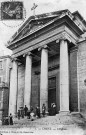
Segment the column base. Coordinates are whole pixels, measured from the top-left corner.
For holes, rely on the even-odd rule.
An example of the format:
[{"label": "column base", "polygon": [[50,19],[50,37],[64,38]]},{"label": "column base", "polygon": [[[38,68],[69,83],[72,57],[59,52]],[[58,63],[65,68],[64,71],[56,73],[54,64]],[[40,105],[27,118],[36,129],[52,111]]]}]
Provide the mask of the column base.
[{"label": "column base", "polygon": [[59,114],[64,115],[70,115],[70,111],[59,111]]}]

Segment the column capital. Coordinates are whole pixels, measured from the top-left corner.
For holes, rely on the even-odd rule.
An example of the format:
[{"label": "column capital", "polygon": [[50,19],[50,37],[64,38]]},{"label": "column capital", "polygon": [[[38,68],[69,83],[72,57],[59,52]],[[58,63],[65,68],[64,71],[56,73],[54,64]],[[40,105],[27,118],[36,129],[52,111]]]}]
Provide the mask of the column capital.
[{"label": "column capital", "polygon": [[13,67],[13,62],[16,62],[17,65],[18,63],[19,62],[17,58],[11,58],[10,65],[9,64],[9,69],[12,69]]},{"label": "column capital", "polygon": [[63,32],[60,37],[60,38],[56,40],[56,43],[58,43],[62,41],[62,40],[67,41],[70,43],[72,42],[71,37],[65,32]]},{"label": "column capital", "polygon": [[26,52],[28,53],[23,54],[23,57],[29,56],[33,56],[34,55],[30,52]]},{"label": "column capital", "polygon": [[11,58],[11,60],[12,64],[15,60],[16,63],[21,62],[21,60],[17,58]]},{"label": "column capital", "polygon": [[40,50],[45,49],[49,50],[49,49],[48,45],[44,45],[44,46],[38,48],[38,51],[42,51]]},{"label": "column capital", "polygon": [[19,61],[18,60],[17,58],[13,58],[12,57],[11,62],[15,61]]}]

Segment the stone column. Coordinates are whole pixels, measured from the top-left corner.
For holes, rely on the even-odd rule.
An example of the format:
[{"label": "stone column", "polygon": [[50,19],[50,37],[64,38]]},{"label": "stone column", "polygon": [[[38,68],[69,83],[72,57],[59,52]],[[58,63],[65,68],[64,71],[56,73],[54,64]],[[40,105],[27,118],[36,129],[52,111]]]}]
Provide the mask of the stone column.
[{"label": "stone column", "polygon": [[10,71],[10,90],[9,94],[10,92],[9,97],[9,115],[11,112],[13,116],[15,116],[17,112],[17,84],[18,86],[17,81],[17,62],[14,60],[13,59],[12,67]]},{"label": "stone column", "polygon": [[40,81],[40,109],[42,112],[42,108],[43,102],[46,106],[46,109],[48,109],[48,51],[45,45],[45,48],[42,48],[41,53],[41,68]]},{"label": "stone column", "polygon": [[29,109],[30,109],[31,95],[31,77],[32,63],[32,58],[31,53],[28,53],[26,56],[26,61],[25,74],[25,85],[24,98],[24,106],[25,104],[28,108]]},{"label": "stone column", "polygon": [[61,40],[60,43],[60,112],[69,112],[69,63],[68,60],[69,62],[68,57],[68,45],[66,40]]}]

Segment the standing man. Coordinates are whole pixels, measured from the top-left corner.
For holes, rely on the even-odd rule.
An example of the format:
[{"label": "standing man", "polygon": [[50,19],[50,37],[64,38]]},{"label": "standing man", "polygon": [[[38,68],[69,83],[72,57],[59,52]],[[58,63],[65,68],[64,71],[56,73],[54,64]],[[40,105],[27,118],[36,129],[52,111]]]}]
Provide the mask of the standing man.
[{"label": "standing man", "polygon": [[40,109],[38,105],[36,108],[36,115],[39,119],[40,117]]},{"label": "standing man", "polygon": [[26,117],[27,115],[27,113],[28,109],[26,105],[25,104],[24,111]]},{"label": "standing man", "polygon": [[45,116],[46,108],[45,104],[43,104],[42,107],[42,112],[43,118]]},{"label": "standing man", "polygon": [[11,113],[10,112],[9,120],[9,124],[12,125],[13,125],[13,117]]}]

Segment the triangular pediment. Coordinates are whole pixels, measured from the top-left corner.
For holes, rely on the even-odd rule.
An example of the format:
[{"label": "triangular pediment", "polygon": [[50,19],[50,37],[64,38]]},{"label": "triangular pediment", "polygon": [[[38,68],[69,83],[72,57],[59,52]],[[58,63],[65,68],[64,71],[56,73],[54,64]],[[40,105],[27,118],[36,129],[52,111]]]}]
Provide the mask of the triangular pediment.
[{"label": "triangular pediment", "polygon": [[33,33],[38,30],[43,28],[44,27],[56,18],[59,18],[67,14],[71,17],[74,22],[78,26],[82,29],[85,30],[86,28],[86,24],[85,20],[83,23],[82,16],[78,13],[80,12],[75,11],[77,12],[72,13],[68,10],[62,10],[60,11],[53,12],[47,13],[46,13],[39,15],[29,17],[26,21],[18,30],[12,37],[10,40],[9,42],[8,40],[8,46],[12,43],[22,39],[22,38],[26,37],[32,33]]},{"label": "triangular pediment", "polygon": [[26,21],[18,30],[12,37],[10,40],[9,42],[8,40],[8,44],[13,42],[17,42],[16,41],[21,39],[31,33],[36,31],[37,29],[41,28],[46,25],[54,19],[60,16],[69,10],[62,10],[60,11],[53,12],[37,15],[35,17],[33,16],[29,17]]}]

